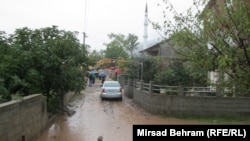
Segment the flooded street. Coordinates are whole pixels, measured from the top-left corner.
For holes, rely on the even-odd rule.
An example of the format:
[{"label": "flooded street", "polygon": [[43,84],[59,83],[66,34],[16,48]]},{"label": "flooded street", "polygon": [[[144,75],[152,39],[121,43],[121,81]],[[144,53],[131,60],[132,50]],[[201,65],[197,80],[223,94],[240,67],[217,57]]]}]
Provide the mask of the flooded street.
[{"label": "flooded street", "polygon": [[88,87],[76,100],[72,101],[71,106],[75,111],[75,114],[71,116],[66,116],[68,115],[61,116],[39,137],[37,141],[97,141],[98,136],[103,136],[103,141],[132,141],[132,134],[133,124],[200,124],[196,121],[171,118],[165,118],[157,115],[153,115],[145,111],[133,103],[133,99],[130,99],[123,95],[123,100],[121,101],[107,100],[101,101],[99,94],[100,92],[100,83],[98,79],[94,87]]}]

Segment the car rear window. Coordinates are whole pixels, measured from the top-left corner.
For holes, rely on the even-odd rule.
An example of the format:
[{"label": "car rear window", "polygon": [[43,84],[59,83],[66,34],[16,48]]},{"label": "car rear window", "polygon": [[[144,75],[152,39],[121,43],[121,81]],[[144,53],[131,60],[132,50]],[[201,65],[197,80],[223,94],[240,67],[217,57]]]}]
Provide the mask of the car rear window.
[{"label": "car rear window", "polygon": [[117,83],[106,83],[105,82],[104,87],[118,87],[121,86]]}]

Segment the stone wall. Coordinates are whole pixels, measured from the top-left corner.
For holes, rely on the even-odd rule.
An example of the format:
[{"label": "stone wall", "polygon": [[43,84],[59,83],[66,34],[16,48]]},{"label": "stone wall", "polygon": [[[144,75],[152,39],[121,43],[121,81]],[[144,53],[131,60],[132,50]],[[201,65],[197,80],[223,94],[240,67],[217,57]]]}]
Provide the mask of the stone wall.
[{"label": "stone wall", "polygon": [[131,86],[125,86],[126,90],[133,89],[133,99],[135,103],[136,103],[145,109],[151,112],[158,114],[175,115],[179,115],[179,116],[183,115],[202,116],[250,116],[250,98],[244,97],[229,97],[207,96],[184,96],[172,95],[154,94],[150,94],[146,92],[143,92],[139,89],[134,88]]},{"label": "stone wall", "polygon": [[21,141],[25,139],[25,141],[32,141],[46,128],[48,121],[46,102],[46,99],[40,94],[36,94],[28,96],[21,98],[23,99],[15,100],[1,104],[0,105],[0,140],[5,141]]}]

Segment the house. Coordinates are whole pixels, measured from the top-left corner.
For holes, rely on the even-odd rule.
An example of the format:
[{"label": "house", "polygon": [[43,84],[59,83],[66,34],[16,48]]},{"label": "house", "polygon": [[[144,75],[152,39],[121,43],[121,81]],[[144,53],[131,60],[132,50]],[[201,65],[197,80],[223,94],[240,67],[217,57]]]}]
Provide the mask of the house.
[{"label": "house", "polygon": [[151,57],[158,57],[161,62],[162,65],[167,66],[169,64],[169,60],[171,59],[175,59],[180,58],[180,55],[177,54],[177,51],[180,47],[173,45],[171,39],[161,40],[155,42],[149,46],[145,49],[138,52],[144,55],[144,57],[150,58]]}]

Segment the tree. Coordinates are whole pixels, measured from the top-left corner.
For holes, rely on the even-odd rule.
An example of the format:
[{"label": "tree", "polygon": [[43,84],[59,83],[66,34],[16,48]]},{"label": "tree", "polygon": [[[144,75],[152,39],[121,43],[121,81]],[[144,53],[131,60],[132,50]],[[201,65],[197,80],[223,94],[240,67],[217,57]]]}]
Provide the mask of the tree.
[{"label": "tree", "polygon": [[133,34],[128,34],[127,38],[125,42],[126,46],[125,44],[125,48],[130,52],[130,55],[131,59],[133,55],[133,51],[138,48],[139,43],[137,42],[138,38],[139,37]]},{"label": "tree", "polygon": [[[8,47],[4,48],[0,47],[0,54],[4,59],[0,63],[0,72],[3,85],[7,89],[9,94],[19,94],[23,96],[36,93],[43,93],[47,98],[48,104],[54,106],[55,110],[62,108],[64,94],[69,91],[80,92],[84,88],[85,84],[83,80],[85,70],[81,70],[83,63],[88,62],[87,55],[87,51],[85,46],[80,44],[76,36],[78,33],[62,30],[60,30],[55,26],[32,30],[26,27],[21,29],[17,29],[14,34],[10,35],[8,39]],[[51,104],[50,101],[54,98],[58,103]],[[3,52],[7,49],[10,52]]]},{"label": "tree", "polygon": [[97,50],[93,50],[93,51],[89,53],[89,65],[94,66],[97,62],[103,58],[104,58],[104,54],[103,56],[102,51],[98,52]]},{"label": "tree", "polygon": [[[221,76],[217,84],[223,87],[228,87],[233,88],[240,94],[250,95],[250,36],[249,32],[250,24],[249,20],[250,16],[249,10],[250,8],[250,3],[248,0],[236,1],[227,0],[223,1],[213,0],[194,0],[194,8],[187,9],[186,13],[177,13],[174,8],[168,0],[166,0],[166,9],[169,10],[163,13],[166,19],[161,27],[161,24],[152,22],[155,28],[163,32],[165,37],[169,37],[173,39],[175,43],[183,47],[178,52],[184,56],[188,61],[192,62],[191,64],[194,70],[198,70],[201,68],[207,71],[212,71],[216,70],[225,75],[219,75]],[[173,13],[173,21],[169,20],[167,13]],[[229,76],[225,79],[223,77],[225,76]]]},{"label": "tree", "polygon": [[107,46],[107,47],[105,51],[105,57],[108,58],[117,58],[121,57],[124,58],[128,58],[128,55],[126,51],[125,52],[125,47],[126,43],[125,36],[122,34],[118,34],[110,33],[112,34],[108,34],[108,36],[111,41],[110,43],[105,43],[103,44]]},{"label": "tree", "polygon": [[[12,55],[13,53],[11,49],[9,44],[8,37],[5,32],[2,32],[1,30],[0,35],[0,68],[0,99],[0,103],[8,101],[12,100],[11,99],[11,95],[9,93],[8,89],[6,87],[4,82],[5,80],[4,78],[10,74],[12,73],[10,72],[14,70],[9,70],[8,72],[8,68],[11,67],[11,62],[9,62],[13,59]],[[7,73],[4,73],[5,72]]]}]

